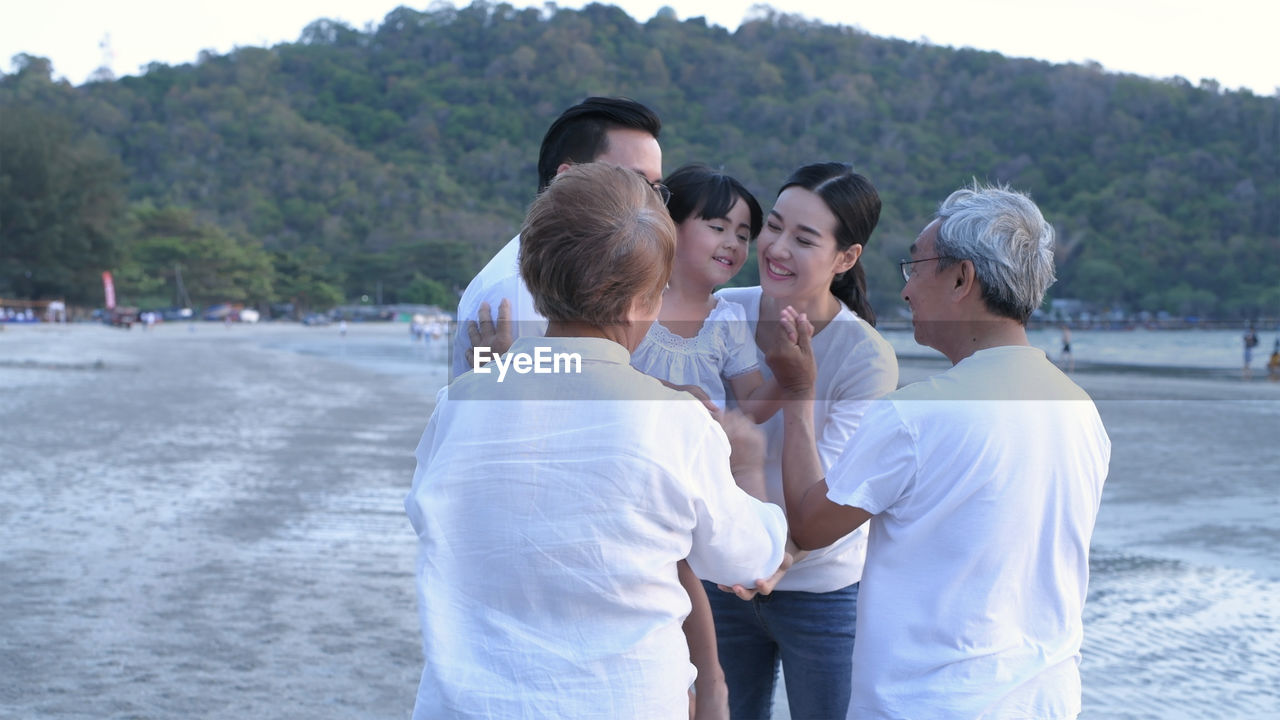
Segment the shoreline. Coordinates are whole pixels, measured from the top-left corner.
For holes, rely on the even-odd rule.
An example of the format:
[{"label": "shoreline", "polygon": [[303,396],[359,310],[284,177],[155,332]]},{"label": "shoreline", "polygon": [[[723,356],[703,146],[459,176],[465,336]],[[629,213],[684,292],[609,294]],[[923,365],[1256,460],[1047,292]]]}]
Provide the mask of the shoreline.
[{"label": "shoreline", "polygon": [[[71,360],[49,354],[54,348],[29,346],[19,353],[11,349],[25,337],[41,337],[102,331],[125,338],[133,336],[186,334],[195,337],[223,333],[236,339],[255,338],[266,346],[287,349],[301,339],[319,341],[324,345],[339,341],[336,326],[313,327],[291,322],[274,321],[250,325],[210,323],[163,323],[150,330],[113,328],[97,323],[74,323],[62,325],[49,323],[11,324],[12,334],[0,335],[0,368],[99,370],[119,369],[100,358],[77,357]],[[1244,380],[1241,366],[1213,366],[1160,363],[1127,363],[1077,357],[1072,375],[1145,375],[1156,378],[1218,379],[1269,385],[1264,354],[1257,352],[1253,380]],[[352,323],[348,325],[350,335],[408,342],[408,326],[403,323]],[[951,364],[940,354],[930,350],[905,351],[900,349],[895,352],[900,363],[916,368],[946,369]],[[878,330],[893,332],[910,331],[910,324],[903,327],[885,323]],[[312,348],[309,354],[327,357],[332,355]],[[1046,351],[1050,360],[1055,361],[1054,355]],[[443,338],[436,343],[448,344]]]},{"label": "shoreline", "polygon": [[[1182,365],[1154,364],[1128,364],[1100,361],[1081,360],[1077,359],[1070,375],[1104,375],[1111,374],[1177,378],[1237,381],[1241,383],[1268,383],[1265,366],[1256,369],[1252,380],[1245,380],[1242,376],[1241,368],[1211,368]],[[910,353],[897,353],[899,363],[925,365],[944,369],[951,365],[944,357]]]},{"label": "shoreline", "polygon": [[[1280,319],[1267,318],[1256,320],[1157,320],[1141,321],[1119,320],[1061,321],[1057,322],[1033,320],[1027,323],[1027,330],[1032,331],[1056,331],[1064,326],[1073,331],[1130,333],[1131,332],[1170,332],[1236,330],[1243,331],[1252,327],[1256,330],[1265,331],[1280,330]],[[876,325],[879,330],[907,331],[912,329],[911,320],[884,320]]]}]

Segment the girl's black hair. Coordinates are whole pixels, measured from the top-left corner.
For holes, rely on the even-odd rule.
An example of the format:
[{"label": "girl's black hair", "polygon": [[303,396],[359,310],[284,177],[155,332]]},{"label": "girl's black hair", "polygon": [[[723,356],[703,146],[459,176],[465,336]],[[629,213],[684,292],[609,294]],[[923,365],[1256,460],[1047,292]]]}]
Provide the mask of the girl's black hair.
[{"label": "girl's black hair", "polygon": [[671,190],[671,197],[667,205],[669,213],[677,225],[696,213],[698,217],[709,220],[726,217],[739,198],[748,206],[750,218],[750,239],[754,240],[760,233],[763,223],[763,214],[759,202],[739,181],[728,175],[701,164],[691,164],[680,167],[662,181]]},{"label": "girl's black hair", "polygon": [[[795,171],[779,189],[779,194],[789,187],[801,187],[819,195],[837,220],[835,238],[838,250],[843,251],[856,244],[865,247],[878,222],[881,206],[881,201],[875,188],[866,177],[855,172],[850,164],[829,162],[806,165]],[[868,298],[866,278],[862,263],[858,262],[849,270],[835,276],[830,287],[831,292],[873,327],[876,323],[876,317]]]}]

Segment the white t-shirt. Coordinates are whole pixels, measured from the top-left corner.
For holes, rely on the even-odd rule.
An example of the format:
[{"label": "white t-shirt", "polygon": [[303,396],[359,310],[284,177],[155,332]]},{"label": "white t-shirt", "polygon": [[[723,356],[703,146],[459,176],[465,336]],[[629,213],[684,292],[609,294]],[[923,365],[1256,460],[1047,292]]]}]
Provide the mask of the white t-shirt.
[{"label": "white t-shirt", "polygon": [[938,376],[908,386],[877,403],[827,478],[830,500],[872,512],[866,565],[860,589],[849,718],[1071,718],[1080,712],[1079,661],[1090,541],[1110,458],[1110,442],[1092,400],[1035,348],[1007,346],[978,351]]},{"label": "white t-shirt", "polygon": [[405,506],[420,540],[416,575],[425,662],[414,717],[557,718],[687,718],[687,691],[695,676],[682,626],[691,605],[677,577],[676,563],[685,557],[698,575],[724,584],[749,584],[774,572],[782,559],[787,527],[780,507],[756,501],[737,487],[728,469],[729,444],[722,430],[690,395],[673,391],[630,367],[627,349],[608,340],[589,338],[526,338],[515,341],[508,358],[545,346],[552,353],[578,353],[582,373],[531,374],[470,373],[444,388],[417,451],[418,464]]},{"label": "white t-shirt", "polygon": [[[863,415],[875,399],[896,390],[898,378],[897,360],[892,346],[871,326],[842,304],[838,314],[811,342],[818,369],[814,415],[818,452],[824,470],[831,467],[862,423]],[[777,589],[816,592],[830,592],[858,582],[862,575],[867,533],[865,526],[827,547],[813,551],[793,566],[777,585]],[[783,413],[779,412],[761,425],[768,442],[765,467],[768,499],[780,505],[784,504],[781,470],[781,454],[783,443]],[[717,295],[744,307],[750,328],[753,348],[755,326],[758,321],[762,289],[757,287],[721,289]],[[773,376],[757,347],[759,368],[766,379]],[[730,407],[735,404],[729,387]]]},{"label": "white t-shirt", "polygon": [[467,331],[467,323],[475,320],[481,304],[487,301],[495,318],[502,299],[510,299],[513,337],[540,336],[545,333],[546,320],[535,308],[533,299],[520,274],[519,267],[520,238],[518,234],[502,248],[470,282],[459,301],[456,317],[457,323],[451,354],[451,380],[472,369],[470,354],[471,343]]},{"label": "white t-shirt", "polygon": [[641,343],[631,355],[632,365],[645,374],[679,385],[695,385],[701,388],[716,406],[725,408],[725,381],[759,369],[753,335],[754,327],[747,323],[744,307],[718,296],[716,304],[695,336],[691,338],[681,337],[655,321]]}]

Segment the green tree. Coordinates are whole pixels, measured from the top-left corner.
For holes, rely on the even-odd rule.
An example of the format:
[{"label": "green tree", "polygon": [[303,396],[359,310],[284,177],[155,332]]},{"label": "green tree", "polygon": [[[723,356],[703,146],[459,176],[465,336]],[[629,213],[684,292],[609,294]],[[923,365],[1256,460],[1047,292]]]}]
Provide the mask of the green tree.
[{"label": "green tree", "polygon": [[1126,277],[1122,270],[1107,260],[1090,258],[1082,261],[1075,274],[1074,283],[1077,288],[1085,289],[1090,297],[1106,303],[1118,301],[1125,297]]},{"label": "green tree", "polygon": [[28,104],[0,104],[0,296],[10,295],[25,298],[64,298],[73,303],[97,303],[101,297],[99,273],[112,268],[118,255],[113,230],[123,211],[122,170],[119,161],[91,137],[74,138],[70,122]]},{"label": "green tree", "polygon": [[158,287],[164,287],[172,297],[173,268],[180,265],[185,287],[193,302],[201,306],[223,302],[262,304],[274,299],[273,284],[275,274],[270,255],[255,242],[238,240],[216,226],[199,222],[189,209],[169,207],[159,208],[143,205],[133,211],[125,244],[126,264],[117,289],[121,298],[134,302],[155,297]]},{"label": "green tree", "polygon": [[1180,283],[1167,291],[1164,295],[1164,304],[1178,316],[1194,316],[1205,317],[1211,315],[1218,305],[1218,298],[1210,291],[1200,288],[1195,288],[1185,283]]},{"label": "green tree", "polygon": [[[308,247],[329,258],[328,273],[308,276],[354,297],[380,293],[388,301],[429,291],[417,276],[457,292],[518,228],[535,186],[535,161],[542,133],[561,110],[590,94],[629,95],[655,108],[663,119],[662,146],[668,169],[694,161],[725,167],[769,205],[779,182],[803,162],[843,159],[873,180],[884,202],[879,225],[864,255],[873,302],[888,311],[898,304],[894,263],[949,192],[977,178],[1029,191],[1060,232],[1057,296],[1147,310],[1208,307],[1227,318],[1267,314],[1269,291],[1280,271],[1280,99],[1176,79],[1163,81],[1107,73],[1098,65],[1061,65],[883,38],[762,8],[732,33],[698,18],[682,21],[668,11],[643,24],[610,6],[524,8],[481,0],[462,8],[396,9],[377,28],[357,29],[329,19],[314,22],[296,43],[202,54],[196,63],[174,67],[153,63],[142,76],[79,86],[52,81],[48,60],[21,56],[12,75],[0,75],[0,129],[11,130],[11,108],[27,106],[59,121],[125,168],[128,201],[186,208],[244,248],[256,245],[272,253],[276,283],[297,275],[305,286],[310,259],[283,260]],[[15,242],[5,235],[3,282],[66,271],[56,258],[38,255],[15,272]],[[734,281],[754,282],[749,268]]]},{"label": "green tree", "polygon": [[409,284],[399,291],[398,297],[401,302],[434,305],[444,308],[450,309],[457,304],[457,297],[442,283],[415,272]]},{"label": "green tree", "polygon": [[277,251],[273,254],[275,298],[279,301],[293,304],[296,313],[301,314],[313,309],[328,309],[342,303],[344,299],[341,288],[344,281],[343,274],[335,269],[329,256],[316,248],[300,248],[290,252]]}]

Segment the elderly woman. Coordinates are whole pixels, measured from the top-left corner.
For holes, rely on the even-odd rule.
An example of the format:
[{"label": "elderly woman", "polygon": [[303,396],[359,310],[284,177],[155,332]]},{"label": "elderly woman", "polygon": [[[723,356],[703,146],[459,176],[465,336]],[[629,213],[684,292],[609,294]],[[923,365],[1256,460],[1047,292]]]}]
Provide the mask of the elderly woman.
[{"label": "elderly woman", "polygon": [[685,558],[700,577],[727,584],[750,584],[773,573],[783,561],[786,527],[779,507],[756,501],[737,487],[729,469],[729,439],[699,403],[630,368],[629,357],[656,316],[674,256],[675,229],[660,198],[640,175],[614,166],[590,163],[568,169],[533,203],[522,229],[521,272],[539,312],[549,319],[545,338],[521,337],[500,360],[458,379],[442,391],[417,452],[418,464],[406,508],[420,541],[417,582],[425,661],[414,717],[677,718],[688,714],[687,694],[694,672],[681,626],[691,604],[677,577],[677,562]]}]

